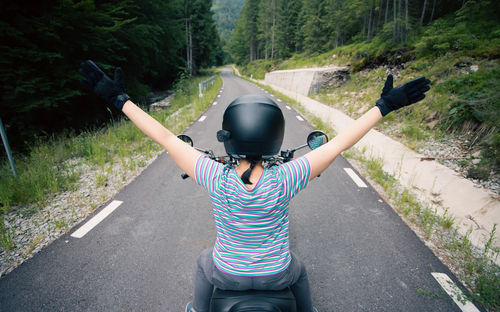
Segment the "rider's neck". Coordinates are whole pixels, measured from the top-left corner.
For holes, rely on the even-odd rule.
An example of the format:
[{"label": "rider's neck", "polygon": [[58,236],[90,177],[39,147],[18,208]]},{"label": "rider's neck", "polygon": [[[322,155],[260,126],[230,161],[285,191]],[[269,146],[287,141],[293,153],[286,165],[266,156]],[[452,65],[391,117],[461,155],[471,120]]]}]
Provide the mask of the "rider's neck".
[{"label": "rider's neck", "polygon": [[[262,165],[262,161],[259,161],[254,167],[252,171],[249,179],[252,184],[246,184],[246,186],[250,189],[251,189],[257,184],[260,179],[260,178],[263,173],[264,169]],[[250,167],[250,163],[248,160],[242,159],[241,159],[236,169],[237,174],[241,177],[242,174]]]}]

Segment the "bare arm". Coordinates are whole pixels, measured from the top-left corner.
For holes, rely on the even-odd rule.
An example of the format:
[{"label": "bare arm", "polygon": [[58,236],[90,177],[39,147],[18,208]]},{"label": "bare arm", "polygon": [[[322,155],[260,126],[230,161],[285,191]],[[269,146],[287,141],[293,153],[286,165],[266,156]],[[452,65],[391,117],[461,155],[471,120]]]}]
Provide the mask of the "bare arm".
[{"label": "bare arm", "polygon": [[373,128],[378,121],[382,119],[382,115],[378,107],[374,107],[355,121],[347,128],[326,144],[316,149],[311,151],[305,155],[311,166],[311,179],[315,178],[328,167],[341,152],[349,148],[358,142],[369,130]]},{"label": "bare arm", "polygon": [[195,166],[197,160],[201,153],[192,147],[176,137],[176,135],[171,132],[156,120],[128,99],[125,103],[122,110],[125,115],[143,132],[149,137],[162,146],[170,155],[174,161],[185,173],[194,178]]},{"label": "bare arm", "polygon": [[133,103],[125,92],[122,71],[119,67],[115,68],[115,74],[113,80],[104,73],[95,63],[90,60],[86,60],[80,64],[79,72],[85,79],[81,82],[108,103],[129,117],[136,126],[149,137],[165,148],[177,165],[190,176],[194,178],[195,166],[197,160],[201,153],[178,138],[161,124]]}]

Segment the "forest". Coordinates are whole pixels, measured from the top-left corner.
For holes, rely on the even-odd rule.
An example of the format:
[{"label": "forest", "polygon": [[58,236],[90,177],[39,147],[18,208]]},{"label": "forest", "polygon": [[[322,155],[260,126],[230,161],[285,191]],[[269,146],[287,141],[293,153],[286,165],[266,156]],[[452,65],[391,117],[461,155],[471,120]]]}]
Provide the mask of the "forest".
[{"label": "forest", "polygon": [[[365,41],[382,41],[384,48],[407,46],[416,40],[423,31],[436,20],[454,13],[458,14],[456,32],[460,35],[458,48],[477,48],[479,33],[485,37],[480,39],[497,38],[499,6],[495,1],[487,0],[306,0],[247,0],[227,48],[235,62],[241,64],[260,59],[272,60],[290,57],[295,53],[318,54],[348,44]],[[449,42],[450,36],[445,33],[436,33],[429,46],[423,47],[424,52],[443,51],[451,45],[456,45],[458,41]],[[474,29],[469,28],[473,22]]]},{"label": "forest", "polygon": [[433,81],[431,90],[428,95],[426,109],[412,108],[402,115],[393,114],[402,124],[402,132],[408,131],[422,143],[424,137],[450,134],[465,135],[470,142],[465,148],[480,150],[481,160],[479,164],[472,166],[464,160],[463,165],[469,177],[484,179],[500,172],[500,135],[497,128],[500,123],[500,104],[498,100],[498,92],[500,84],[500,67],[498,63],[500,56],[500,6],[497,1],[486,0],[247,0],[226,48],[233,60],[239,65],[242,74],[262,80],[266,72],[273,70],[335,65],[349,66],[352,80],[347,89],[352,94],[364,94],[361,99],[352,98],[346,100],[345,89],[324,90],[322,101],[339,103],[340,99],[350,103],[349,110],[361,109],[354,106],[356,102],[366,103],[378,94],[376,84],[387,75],[385,69],[397,70],[405,80],[415,75],[424,75]]},{"label": "forest", "polygon": [[131,97],[144,104],[146,96],[150,91],[170,89],[174,81],[197,73],[199,69],[223,62],[211,6],[212,0],[116,0],[112,1],[90,0],[58,0],[54,1],[30,1],[28,6],[24,1],[1,1],[0,8],[2,15],[0,22],[0,39],[2,43],[0,49],[1,118],[7,130],[11,146],[21,150],[38,138],[42,138],[61,132],[98,126],[110,119],[110,113],[101,102],[81,86],[77,69],[83,60],[92,59],[111,76],[115,66],[121,66],[125,74],[127,90]]},{"label": "forest", "polygon": [[[151,1],[137,0],[58,0],[33,2],[27,5],[21,2],[3,1],[0,6],[3,13],[0,19],[1,61],[0,70],[2,119],[13,147],[21,152],[38,140],[62,133],[78,132],[103,125],[117,113],[107,109],[79,83],[78,66],[83,60],[92,59],[110,75],[116,66],[121,66],[125,73],[127,91],[136,102],[145,104],[150,91],[175,89],[175,83],[198,73],[201,69],[225,63],[252,64],[261,60],[266,62],[264,70],[279,69],[277,62],[297,58],[312,58],[325,53],[347,56],[353,72],[384,64],[397,64],[427,57],[436,57],[451,52],[473,58],[498,59],[500,52],[499,5],[493,0],[158,0]],[[467,118],[497,122],[498,112],[493,119],[488,111],[480,112],[466,107]]]}]

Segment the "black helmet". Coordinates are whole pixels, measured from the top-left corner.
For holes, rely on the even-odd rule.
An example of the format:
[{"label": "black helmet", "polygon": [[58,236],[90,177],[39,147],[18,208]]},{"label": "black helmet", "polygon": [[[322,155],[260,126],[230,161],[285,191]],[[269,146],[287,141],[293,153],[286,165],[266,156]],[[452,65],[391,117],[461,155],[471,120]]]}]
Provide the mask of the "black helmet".
[{"label": "black helmet", "polygon": [[217,137],[218,141],[223,142],[227,153],[235,157],[242,158],[266,158],[278,154],[283,140],[285,122],[281,110],[275,102],[269,98],[261,95],[251,95],[239,96],[229,104],[224,113],[222,127],[224,129],[217,132]]}]

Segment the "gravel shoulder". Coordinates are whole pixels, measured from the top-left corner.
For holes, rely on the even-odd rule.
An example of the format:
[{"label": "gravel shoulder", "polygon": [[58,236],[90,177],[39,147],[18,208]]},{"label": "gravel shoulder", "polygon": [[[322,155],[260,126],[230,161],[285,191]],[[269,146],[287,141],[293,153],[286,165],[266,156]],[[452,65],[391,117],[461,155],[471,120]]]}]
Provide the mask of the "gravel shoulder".
[{"label": "gravel shoulder", "polygon": [[159,148],[151,153],[149,158],[144,154],[136,154],[125,162],[117,161],[106,169],[106,179],[102,181],[102,169],[98,166],[89,165],[82,159],[72,159],[68,160],[80,176],[79,180],[75,185],[73,190],[61,192],[49,199],[43,207],[37,208],[32,205],[21,207],[22,206],[13,207],[11,212],[4,216],[3,220],[5,229],[12,241],[12,246],[11,250],[0,249],[0,276],[6,275],[22,263],[33,256],[52,242],[68,232],[109,200],[136,177],[163,152]]}]

